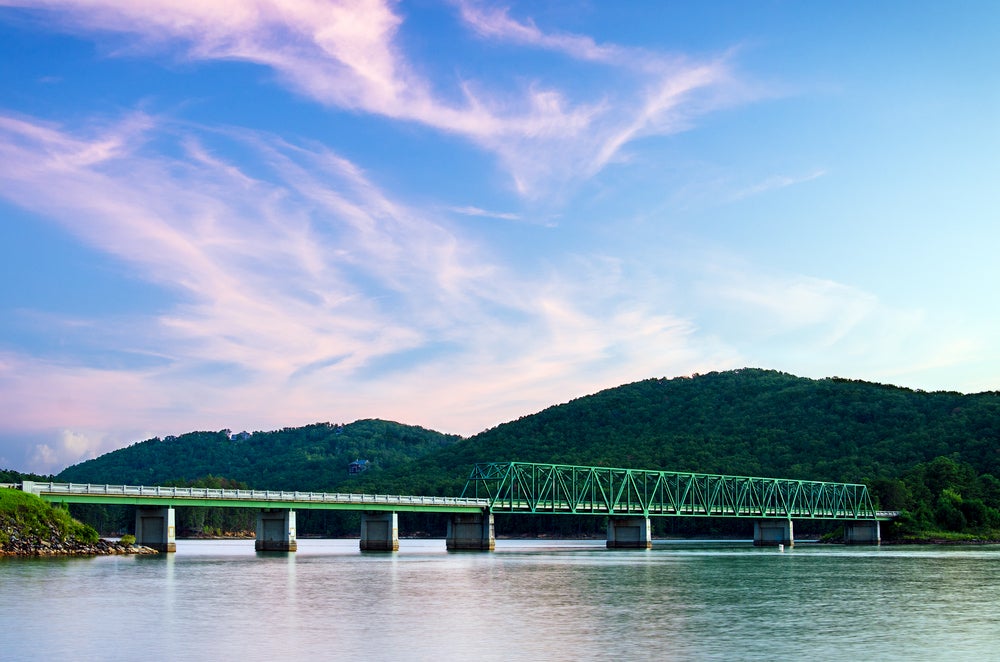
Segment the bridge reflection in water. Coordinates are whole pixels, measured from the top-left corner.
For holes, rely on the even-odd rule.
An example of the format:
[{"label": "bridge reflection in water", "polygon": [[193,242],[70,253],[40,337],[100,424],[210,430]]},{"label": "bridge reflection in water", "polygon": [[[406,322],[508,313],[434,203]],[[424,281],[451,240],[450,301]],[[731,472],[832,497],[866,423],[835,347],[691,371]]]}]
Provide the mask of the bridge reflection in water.
[{"label": "bridge reflection in water", "polygon": [[753,519],[755,545],[794,545],[793,520],[842,520],[847,543],[880,544],[880,521],[890,520],[895,513],[875,512],[865,485],[853,484],[661,471],[530,463],[509,462],[475,464],[461,497],[359,494],[32,482],[23,482],[20,488],[56,504],[82,503],[136,505],[136,542],[168,552],[175,550],[174,506],[257,508],[256,548],[261,551],[296,551],[295,510],[308,509],[362,511],[360,549],[367,551],[394,551],[398,549],[398,512],[444,513],[449,515],[446,542],[448,550],[494,550],[494,514],[598,515],[608,517],[608,548],[648,548],[652,546],[650,517],[716,517]]}]

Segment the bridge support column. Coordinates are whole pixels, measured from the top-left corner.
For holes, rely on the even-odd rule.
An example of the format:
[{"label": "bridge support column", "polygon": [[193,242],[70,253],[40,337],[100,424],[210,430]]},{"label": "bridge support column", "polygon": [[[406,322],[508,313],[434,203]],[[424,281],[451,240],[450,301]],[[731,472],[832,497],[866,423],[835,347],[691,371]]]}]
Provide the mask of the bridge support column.
[{"label": "bridge support column", "polygon": [[396,512],[363,512],[361,518],[360,551],[383,551],[394,552],[399,550],[398,531],[398,517]]},{"label": "bridge support column", "polygon": [[446,548],[450,551],[472,550],[477,551],[493,551],[495,548],[494,517],[491,511],[480,513],[460,513],[452,515],[448,520],[446,540]]},{"label": "bridge support column", "polygon": [[650,549],[652,546],[650,521],[648,517],[609,517],[607,529],[607,549]]},{"label": "bridge support column", "polygon": [[256,551],[274,551],[293,552],[297,551],[296,530],[296,519],[294,510],[286,509],[265,509],[258,512],[257,518],[255,547]]},{"label": "bridge support column", "polygon": [[176,552],[175,529],[175,513],[173,508],[145,508],[139,507],[136,511],[136,518],[135,535],[137,544],[155,549],[161,552]]},{"label": "bridge support column", "polygon": [[771,520],[756,520],[754,523],[754,533],[753,542],[754,546],[774,546],[783,545],[789,547],[794,546],[793,529],[793,524],[792,520],[786,520],[775,519]]},{"label": "bridge support column", "polygon": [[844,523],[844,542],[849,545],[856,544],[865,544],[880,545],[880,523],[877,521],[852,521]]}]

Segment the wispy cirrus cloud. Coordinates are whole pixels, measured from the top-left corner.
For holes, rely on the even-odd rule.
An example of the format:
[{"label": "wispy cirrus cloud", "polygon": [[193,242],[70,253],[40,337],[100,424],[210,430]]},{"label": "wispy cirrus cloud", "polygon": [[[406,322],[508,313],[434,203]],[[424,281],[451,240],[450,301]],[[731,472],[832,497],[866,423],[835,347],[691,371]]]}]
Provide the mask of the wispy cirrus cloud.
[{"label": "wispy cirrus cloud", "polygon": [[510,17],[508,6],[493,6],[480,2],[465,1],[457,2],[461,19],[482,37],[559,52],[577,59],[617,64],[626,59],[631,59],[628,50],[614,45],[599,45],[589,36],[566,33],[549,34],[540,29],[532,19],[519,21]]},{"label": "wispy cirrus cloud", "polygon": [[[411,422],[467,434],[550,403],[551,394],[583,383],[609,386],[647,375],[653,353],[658,364],[699,362],[688,324],[634,299],[615,270],[587,267],[563,273],[512,269],[507,256],[485,253],[474,240],[385,195],[352,163],[321,145],[292,143],[272,135],[238,129],[191,127],[137,112],[112,123],[67,127],[23,117],[0,116],[0,196],[56,223],[92,247],[113,256],[138,277],[173,293],[172,304],[157,313],[134,312],[113,318],[65,319],[55,312],[36,327],[42,335],[85,325],[88,348],[150,359],[118,365],[43,349],[7,350],[0,358],[5,426],[37,432],[39,425],[56,425],[73,444],[48,443],[37,455],[66,463],[122,444],[121,430],[166,434],[182,427],[271,427],[316,420],[394,415]],[[230,148],[254,154],[254,174],[226,156]],[[80,451],[79,434],[99,444]],[[176,147],[161,153],[165,141]]]},{"label": "wispy cirrus cloud", "polygon": [[[517,21],[505,10],[462,1],[457,9],[463,24],[478,36],[569,56],[585,65],[616,68],[628,73],[613,85],[579,86],[526,71],[518,91],[502,90],[494,80],[434,80],[420,62],[403,51],[398,33],[407,29],[405,19],[388,0],[261,0],[257,2],[190,3],[177,0],[154,0],[139,4],[126,0],[2,0],[7,4],[50,10],[46,17],[68,28],[92,33],[109,32],[131,35],[136,41],[120,54],[179,52],[190,60],[237,60],[257,63],[273,70],[284,84],[319,103],[406,122],[414,122],[460,136],[495,154],[521,195],[537,199],[595,174],[617,159],[625,144],[644,136],[670,134],[690,127],[694,118],[717,107],[753,97],[735,85],[725,56],[709,62],[689,62],[684,58],[595,43],[590,36],[545,32],[529,20]],[[586,81],[594,75],[583,68],[576,80]]]},{"label": "wispy cirrus cloud", "polygon": [[[316,421],[388,416],[446,431],[472,433],[567,398],[658,374],[679,374],[744,365],[760,357],[776,368],[792,352],[821,374],[837,373],[823,358],[870,352],[873,345],[892,357],[898,329],[910,325],[912,312],[887,310],[872,294],[825,279],[712,267],[696,261],[680,280],[697,283],[698,300],[726,320],[684,314],[686,304],[672,292],[677,277],[652,266],[639,278],[622,259],[599,255],[549,256],[544,264],[526,264],[483,247],[473,237],[385,194],[353,163],[325,147],[243,129],[196,127],[136,112],[117,121],[74,127],[0,114],[0,196],[66,229],[80,240],[128,265],[132,274],[174,294],[164,310],[78,319],[43,310],[35,331],[80,339],[97,352],[144,358],[116,363],[29,345],[0,349],[0,415],[5,429],[29,436],[50,432],[22,460],[37,470],[51,470],[141,438],[193,429],[266,429]],[[252,171],[227,155],[252,153]]]},{"label": "wispy cirrus cloud", "polygon": [[454,207],[448,208],[451,212],[465,216],[491,218],[509,221],[519,221],[523,219],[519,214],[508,212],[502,212],[492,211],[473,206],[464,206],[460,207]]},{"label": "wispy cirrus cloud", "polygon": [[819,169],[800,175],[776,175],[768,178],[754,185],[745,188],[738,191],[733,195],[733,199],[737,200],[815,180],[826,175],[827,171],[824,169]]}]

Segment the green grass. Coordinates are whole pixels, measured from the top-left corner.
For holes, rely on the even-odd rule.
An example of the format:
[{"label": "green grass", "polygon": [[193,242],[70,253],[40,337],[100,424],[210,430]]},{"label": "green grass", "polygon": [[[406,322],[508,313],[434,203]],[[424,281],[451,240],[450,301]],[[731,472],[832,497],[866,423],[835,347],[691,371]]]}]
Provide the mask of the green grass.
[{"label": "green grass", "polygon": [[1000,531],[988,529],[974,533],[968,532],[956,532],[940,530],[925,530],[903,534],[898,540],[905,542],[921,543],[925,542],[938,543],[961,543],[996,542],[1000,541]]},{"label": "green grass", "polygon": [[10,534],[16,530],[21,540],[49,540],[54,534],[62,542],[73,539],[86,544],[93,544],[100,537],[95,529],[72,518],[66,510],[53,506],[34,495],[11,489],[0,488],[0,546],[10,543]]}]

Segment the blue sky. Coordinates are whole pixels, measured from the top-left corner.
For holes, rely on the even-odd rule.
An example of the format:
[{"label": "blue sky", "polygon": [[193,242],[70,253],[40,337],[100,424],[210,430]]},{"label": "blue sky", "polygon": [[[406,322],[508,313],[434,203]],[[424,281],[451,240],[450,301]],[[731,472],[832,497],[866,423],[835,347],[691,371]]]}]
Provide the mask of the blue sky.
[{"label": "blue sky", "polygon": [[609,2],[339,1],[0,0],[0,467],[48,472],[142,439],[200,429],[255,430],[377,417],[468,435],[569,399],[640,379],[755,366],[811,377],[842,376],[929,390],[983,391],[1000,389],[1000,308],[995,304],[1000,238],[1000,5],[993,3]]}]

